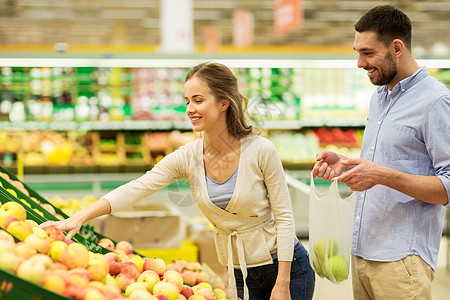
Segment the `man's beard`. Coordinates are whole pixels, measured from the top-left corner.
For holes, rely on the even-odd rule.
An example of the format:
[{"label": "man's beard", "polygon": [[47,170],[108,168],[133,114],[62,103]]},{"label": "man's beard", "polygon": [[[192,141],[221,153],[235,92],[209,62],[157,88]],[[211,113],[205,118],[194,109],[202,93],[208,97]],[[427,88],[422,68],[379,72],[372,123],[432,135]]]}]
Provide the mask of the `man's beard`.
[{"label": "man's beard", "polygon": [[382,68],[377,68],[378,73],[377,75],[379,76],[370,78],[372,84],[377,85],[386,85],[390,83],[397,74],[398,69],[391,54],[389,52],[385,57],[385,66]]}]

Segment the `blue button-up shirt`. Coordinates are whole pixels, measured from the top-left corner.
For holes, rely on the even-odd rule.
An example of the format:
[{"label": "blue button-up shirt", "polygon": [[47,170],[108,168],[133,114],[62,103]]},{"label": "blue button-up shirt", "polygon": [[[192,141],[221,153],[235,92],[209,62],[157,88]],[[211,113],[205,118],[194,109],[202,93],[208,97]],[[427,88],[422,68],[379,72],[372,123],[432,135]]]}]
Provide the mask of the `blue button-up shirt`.
[{"label": "blue button-up shirt", "polygon": [[[399,82],[389,95],[387,86],[379,86],[372,97],[360,156],[377,164],[410,174],[436,176],[441,180],[447,192],[447,196],[450,201],[450,91],[429,74],[426,68],[422,67],[411,76]],[[445,207],[441,205],[431,204],[418,200],[400,192],[382,185],[378,185],[357,194],[352,245],[352,254],[374,261],[397,261],[411,254],[417,254],[435,270],[437,265],[438,252],[442,233]]]}]

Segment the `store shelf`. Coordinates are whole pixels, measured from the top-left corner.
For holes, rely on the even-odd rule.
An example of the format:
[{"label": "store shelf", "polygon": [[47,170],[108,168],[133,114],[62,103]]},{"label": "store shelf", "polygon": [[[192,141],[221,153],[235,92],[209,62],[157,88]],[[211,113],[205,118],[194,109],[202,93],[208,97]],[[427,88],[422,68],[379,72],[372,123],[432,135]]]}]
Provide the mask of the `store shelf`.
[{"label": "store shelf", "polygon": [[[191,130],[192,126],[188,120],[184,121],[180,121],[160,120],[156,121],[146,120],[131,120],[127,121],[86,121],[82,122],[72,121],[52,121],[48,122],[42,121],[12,122],[4,121],[0,122],[0,130],[41,130],[64,131],[76,130],[83,131],[122,131],[126,130],[133,131],[141,131],[150,130],[155,131],[178,130]],[[329,118],[325,119],[319,118],[315,119],[311,118],[310,119],[292,120],[267,120],[251,121],[255,127],[266,130],[296,130],[308,127],[332,126],[347,127],[361,127],[365,125],[367,119],[359,118]]]}]

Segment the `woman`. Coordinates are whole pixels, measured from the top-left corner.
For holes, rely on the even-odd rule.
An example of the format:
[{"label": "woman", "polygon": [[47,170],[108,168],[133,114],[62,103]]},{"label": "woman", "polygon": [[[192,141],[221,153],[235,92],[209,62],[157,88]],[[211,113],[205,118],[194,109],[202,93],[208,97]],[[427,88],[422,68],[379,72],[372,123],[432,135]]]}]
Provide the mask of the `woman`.
[{"label": "woman", "polygon": [[230,299],[279,299],[312,299],[314,288],[315,274],[310,266],[307,252],[295,236],[291,203],[280,159],[273,144],[266,139],[253,134],[252,126],[246,124],[245,116],[248,99],[240,95],[236,78],[226,66],[216,63],[203,63],[193,68],[186,77],[185,86],[186,113],[190,119],[195,132],[202,132],[202,137],[193,142],[189,143],[168,155],[143,176],[124,185],[107,194],[92,205],[76,213],[70,218],[57,222],[46,222],[40,227],[55,226],[68,232],[68,238],[72,237],[80,228],[83,223],[102,215],[116,212],[129,206],[170,184],[181,179],[186,179],[189,183],[197,205],[214,227],[215,241],[219,261],[228,267],[230,291]]}]

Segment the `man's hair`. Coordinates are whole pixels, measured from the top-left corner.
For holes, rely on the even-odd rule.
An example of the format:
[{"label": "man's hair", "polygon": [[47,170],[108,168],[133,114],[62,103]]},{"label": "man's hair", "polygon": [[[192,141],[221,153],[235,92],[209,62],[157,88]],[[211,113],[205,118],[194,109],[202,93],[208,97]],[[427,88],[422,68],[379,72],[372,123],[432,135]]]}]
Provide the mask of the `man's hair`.
[{"label": "man's hair", "polygon": [[356,32],[376,31],[378,40],[385,44],[387,48],[394,39],[398,39],[402,40],[406,47],[411,51],[412,24],[408,16],[397,8],[387,5],[381,5],[373,8],[362,16],[358,22],[354,25]]}]

